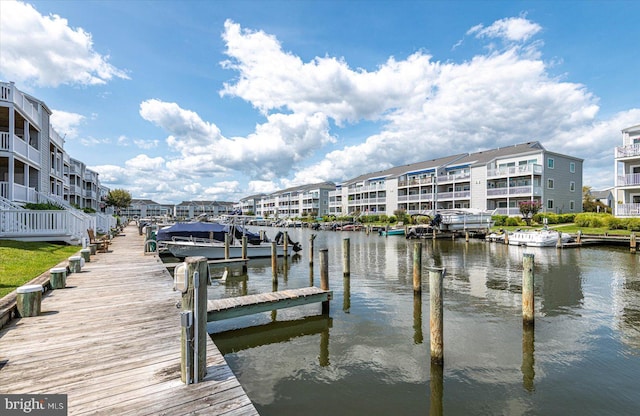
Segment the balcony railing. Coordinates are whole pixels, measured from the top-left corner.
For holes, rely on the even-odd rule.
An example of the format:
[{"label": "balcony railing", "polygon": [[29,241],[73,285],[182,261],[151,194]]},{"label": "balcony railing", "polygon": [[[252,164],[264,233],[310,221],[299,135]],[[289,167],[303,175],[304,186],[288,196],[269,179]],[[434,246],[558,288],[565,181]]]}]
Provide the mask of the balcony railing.
[{"label": "balcony railing", "polygon": [[615,216],[623,217],[640,217],[640,203],[627,203],[625,204],[619,204],[615,205]]},{"label": "balcony railing", "polygon": [[0,196],[6,199],[19,202],[30,202],[34,203],[37,202],[37,192],[34,188],[30,188],[26,186],[19,184],[15,184],[15,182],[11,188],[12,192],[12,197],[9,197],[9,190],[11,185],[7,182],[0,182]]},{"label": "balcony railing", "polygon": [[536,174],[542,174],[543,170],[542,165],[534,164],[527,164],[527,165],[507,167],[505,168],[491,169],[487,169],[487,178],[498,177],[506,177],[527,175]]},{"label": "balcony railing", "polygon": [[635,174],[619,175],[616,182],[616,186],[640,186],[640,172]]},{"label": "balcony railing", "polygon": [[40,126],[40,119],[38,109],[26,98],[24,94],[17,89],[12,83],[0,83],[0,100],[12,102],[28,116],[33,124],[38,127]]},{"label": "balcony railing", "polygon": [[15,153],[25,157],[32,163],[39,166],[40,164],[40,150],[39,150],[28,144],[18,136],[8,132],[0,132],[0,151],[6,151]]},{"label": "balcony railing", "polygon": [[487,190],[487,197],[500,197],[510,195],[525,196],[532,195],[536,196],[540,196],[542,192],[542,188],[535,186],[521,186],[517,187],[493,188]]},{"label": "balcony railing", "polygon": [[629,145],[617,147],[616,148],[615,158],[623,158],[640,156],[640,144],[632,144],[634,145]]}]

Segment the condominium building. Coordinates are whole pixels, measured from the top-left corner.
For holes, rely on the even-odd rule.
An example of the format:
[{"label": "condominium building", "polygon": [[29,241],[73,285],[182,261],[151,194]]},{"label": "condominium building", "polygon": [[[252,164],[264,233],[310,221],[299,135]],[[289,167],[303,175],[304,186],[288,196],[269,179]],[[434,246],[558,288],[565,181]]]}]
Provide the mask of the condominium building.
[{"label": "condominium building", "polygon": [[86,168],[83,162],[70,158],[64,149],[64,140],[50,125],[51,111],[45,103],[21,91],[12,83],[0,82],[0,197],[12,202],[20,204],[31,202],[39,202],[45,199],[75,204],[81,208],[91,208],[99,210],[100,202],[98,191],[100,187],[98,173]]},{"label": "condominium building", "polygon": [[497,214],[520,215],[519,203],[525,201],[537,201],[544,212],[565,213],[582,212],[582,159],[547,151],[539,142],[529,142],[511,146],[467,154],[459,154],[397,167],[374,173],[362,175],[337,185],[336,190],[329,193],[329,213],[334,215],[377,214],[391,215],[399,209],[411,215],[436,209],[469,208],[484,210],[495,210]]},{"label": "condominium building", "polygon": [[640,125],[636,125],[622,130],[623,145],[615,148],[615,162],[614,171],[615,179],[613,211],[616,217],[640,217]]},{"label": "condominium building", "polygon": [[267,218],[294,218],[310,216],[318,217],[328,214],[329,210],[329,193],[335,189],[335,184],[331,182],[322,182],[313,184],[293,187],[278,191],[265,195],[253,195],[242,199],[238,205],[243,209],[243,212],[248,211],[252,208],[255,215]]},{"label": "condominium building", "polygon": [[216,217],[222,215],[228,215],[234,211],[234,203],[223,201],[184,201],[174,207],[173,214],[176,218],[183,219],[188,219],[195,218],[199,216]]}]

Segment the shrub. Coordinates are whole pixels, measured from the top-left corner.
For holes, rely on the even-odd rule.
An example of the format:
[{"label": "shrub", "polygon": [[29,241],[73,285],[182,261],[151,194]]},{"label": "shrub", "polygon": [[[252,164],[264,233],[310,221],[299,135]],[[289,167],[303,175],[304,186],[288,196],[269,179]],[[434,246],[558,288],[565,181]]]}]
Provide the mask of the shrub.
[{"label": "shrub", "polygon": [[515,217],[507,217],[505,221],[505,226],[517,226],[522,225],[521,221],[519,218]]},{"label": "shrub", "polygon": [[613,217],[609,214],[585,213],[581,213],[576,215],[574,221],[577,226],[582,227],[600,228],[605,226],[608,219]]},{"label": "shrub", "polygon": [[497,226],[503,226],[507,225],[505,224],[508,217],[507,215],[495,215],[491,217],[494,222],[494,225]]},{"label": "shrub", "polygon": [[65,209],[61,206],[57,204],[50,202],[46,202],[48,203],[25,203],[24,208],[31,210],[63,210]]}]

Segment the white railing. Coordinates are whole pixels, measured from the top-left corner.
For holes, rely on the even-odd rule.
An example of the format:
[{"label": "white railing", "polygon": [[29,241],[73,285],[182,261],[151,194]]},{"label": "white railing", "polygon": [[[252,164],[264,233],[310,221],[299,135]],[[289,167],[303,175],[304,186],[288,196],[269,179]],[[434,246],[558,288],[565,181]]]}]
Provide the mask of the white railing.
[{"label": "white railing", "polygon": [[45,211],[35,210],[0,210],[0,237],[13,237],[13,238],[38,236],[39,237],[68,237],[80,243],[82,237],[86,235],[86,229],[91,227],[91,223],[85,221],[67,210],[50,210]]},{"label": "white railing", "polygon": [[617,179],[616,186],[627,186],[640,185],[640,173],[634,173],[636,174],[619,175]]},{"label": "white railing", "polygon": [[117,224],[116,218],[111,215],[108,215],[100,213],[96,213],[91,215],[95,218],[96,225],[95,229],[96,231],[104,234],[108,233],[110,229],[114,228]]},{"label": "white railing", "polygon": [[40,164],[40,150],[28,144],[17,135],[7,132],[0,132],[0,150],[12,152],[23,156],[32,162],[38,165]]},{"label": "white railing", "polygon": [[487,169],[487,177],[514,176],[526,175],[533,174],[542,174],[543,170],[542,165],[534,164],[527,164],[527,165],[507,167],[503,168],[493,169]]},{"label": "white railing", "polygon": [[51,126],[50,128],[49,135],[52,142],[53,142],[62,149],[64,146],[64,140]]},{"label": "white railing", "polygon": [[633,145],[628,145],[624,146],[616,147],[616,151],[615,156],[617,158],[640,156],[640,144],[631,144]]},{"label": "white railing", "polygon": [[615,210],[615,216],[623,216],[640,217],[640,203],[627,203],[625,204],[617,204]]},{"label": "white railing", "polygon": [[0,100],[13,102],[30,118],[34,125],[40,127],[40,121],[38,109],[27,99],[25,95],[21,92],[11,83],[0,83]]},{"label": "white railing", "polygon": [[495,215],[505,215],[512,216],[521,215],[519,208],[497,208],[495,211]]}]

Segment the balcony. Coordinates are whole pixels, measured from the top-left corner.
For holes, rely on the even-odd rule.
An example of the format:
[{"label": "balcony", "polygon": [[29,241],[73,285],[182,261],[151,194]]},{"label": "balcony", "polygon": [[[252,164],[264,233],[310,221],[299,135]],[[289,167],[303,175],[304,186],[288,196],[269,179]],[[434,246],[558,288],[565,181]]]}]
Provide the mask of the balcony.
[{"label": "balcony", "polygon": [[616,159],[621,158],[637,157],[640,156],[640,144],[633,144],[624,146],[616,147],[615,156]]},{"label": "balcony", "polygon": [[508,177],[528,175],[538,175],[542,174],[543,170],[542,165],[532,164],[517,166],[495,169],[487,169],[487,178],[504,177]]},{"label": "balcony", "polygon": [[627,186],[640,186],[640,173],[635,174],[619,175],[616,182],[616,186],[620,187]]},{"label": "balcony", "polygon": [[0,151],[12,152],[24,157],[34,165],[39,166],[40,164],[40,151],[24,141],[23,139],[16,135],[8,132],[0,132]]},{"label": "balcony", "polygon": [[615,207],[615,216],[620,217],[640,217],[640,203],[627,203],[625,204],[617,204]]},{"label": "balcony", "polygon": [[542,188],[535,186],[520,186],[518,187],[492,188],[487,190],[487,197],[493,197],[516,196],[542,196]]},{"label": "balcony", "polygon": [[[0,196],[6,199],[18,202],[30,202],[34,203],[37,202],[37,192],[35,188],[30,188],[26,186],[19,184],[15,184],[15,182],[12,186],[7,182],[0,182]],[[10,198],[9,194],[10,186],[12,191],[12,197]]]},{"label": "balcony", "polygon": [[35,126],[40,127],[40,119],[38,109],[27,99],[25,95],[21,92],[11,83],[0,83],[0,100],[4,101],[13,102],[23,113],[29,117],[31,123]]}]

